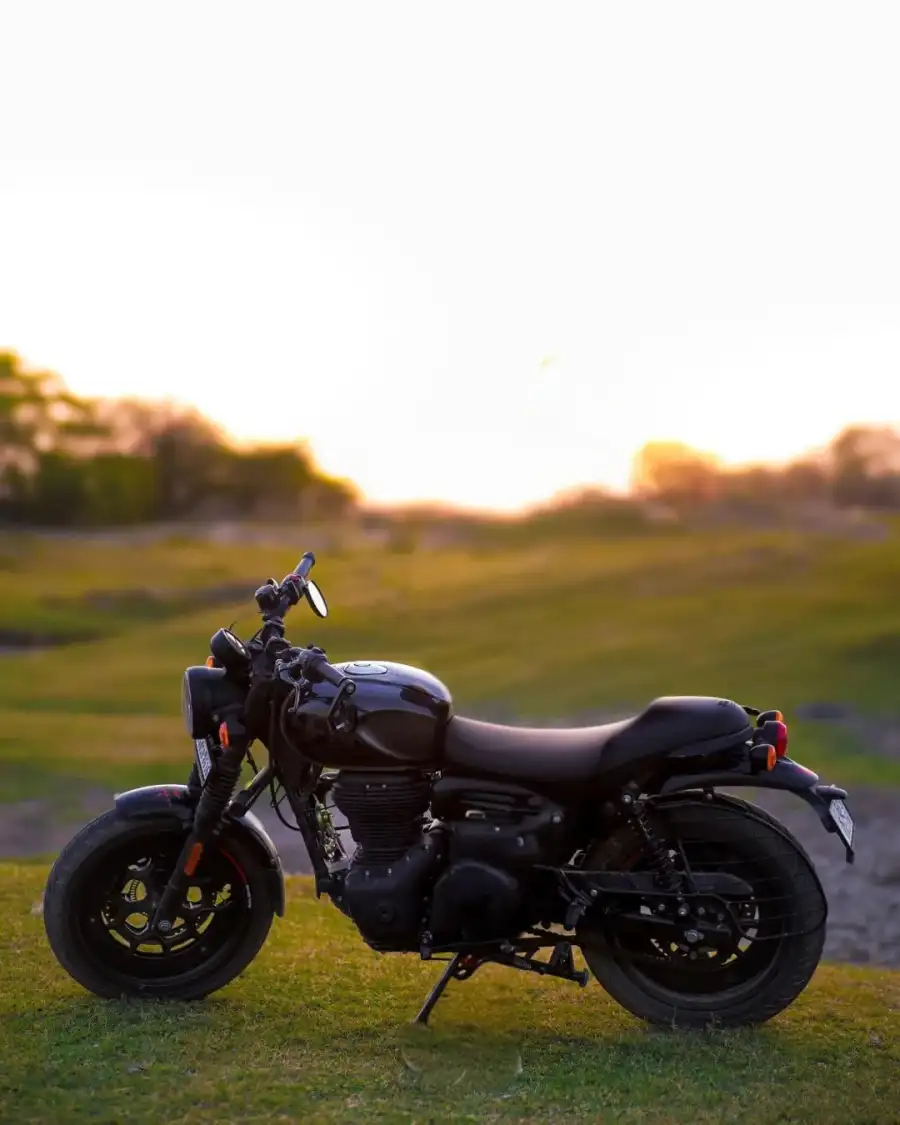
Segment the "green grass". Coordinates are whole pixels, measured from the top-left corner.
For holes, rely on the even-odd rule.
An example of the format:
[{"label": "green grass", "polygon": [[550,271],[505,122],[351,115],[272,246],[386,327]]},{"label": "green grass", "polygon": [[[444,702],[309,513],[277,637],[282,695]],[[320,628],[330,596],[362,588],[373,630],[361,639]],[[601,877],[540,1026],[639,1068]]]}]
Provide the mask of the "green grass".
[{"label": "green grass", "polygon": [[0,539],[0,629],[62,640],[112,635],[129,626],[182,613],[192,592],[222,588],[238,580],[254,583],[255,567],[239,575],[231,562],[223,562],[206,543],[175,538],[153,543],[132,544],[99,538],[45,537],[26,534],[5,534]]},{"label": "green grass", "polygon": [[[219,995],[198,1006],[102,1003],[89,997],[60,970],[47,949],[37,904],[46,872],[45,859],[0,869],[0,1121],[125,1123],[449,1121],[606,1122],[842,1122],[900,1122],[900,975],[826,966],[791,1010],[756,1032],[686,1035],[647,1030],[611,1002],[593,982],[586,990],[493,968],[450,988],[428,1032],[407,1025],[439,969],[410,957],[378,956],[363,945],[346,918],[314,898],[307,880],[289,880],[289,911],[248,973]],[[316,572],[333,610],[325,623],[299,608],[290,621],[296,642],[318,641],[333,659],[379,657],[426,666],[451,685],[460,711],[500,707],[519,717],[545,721],[579,712],[636,708],[658,694],[719,694],[788,713],[795,755],[839,783],[900,784],[900,761],[887,759],[835,725],[792,721],[792,708],[816,700],[844,702],[874,714],[898,713],[895,685],[900,671],[900,536],[865,542],[786,535],[672,533],[592,539],[580,533],[441,551],[322,553]],[[233,621],[244,635],[255,629],[252,592],[265,577],[286,574],[304,548],[262,544],[240,548],[179,540],[150,545],[8,537],[0,542],[0,628],[94,640],[0,659],[0,802],[49,796],[62,816],[78,820],[85,786],[110,789],[186,777],[191,749],[179,719],[182,667],[204,661],[211,631]],[[220,590],[243,582],[246,599],[227,599]]]},{"label": "green grass", "polygon": [[[900,760],[886,758],[838,727],[793,720],[792,708],[809,701],[839,701],[873,713],[896,713],[900,659],[900,533],[872,543],[787,533],[665,533],[589,538],[582,528],[577,535],[550,535],[507,545],[394,553],[381,549],[321,555],[316,574],[329,598],[333,614],[323,623],[300,606],[289,621],[295,641],[323,643],[332,659],[382,657],[425,666],[450,684],[460,711],[500,707],[518,718],[546,720],[597,709],[628,710],[662,694],[718,694],[763,707],[778,706],[792,721],[792,749],[798,757],[840,783],[900,784]],[[0,541],[0,629],[44,628],[56,635],[99,634],[97,640],[0,659],[0,800],[67,793],[79,784],[118,788],[187,773],[190,749],[181,729],[179,699],[181,669],[204,659],[212,630],[233,621],[247,635],[256,627],[251,594],[260,580],[289,571],[302,548],[262,543],[240,547],[175,539],[154,544],[7,536]],[[225,597],[229,588],[245,587],[245,598]]]},{"label": "green grass", "polygon": [[900,1101],[900,974],[825,966],[793,1008],[760,1029],[738,1032],[679,1033],[648,1029],[615,1005],[593,981],[585,989],[494,968],[482,969],[471,983],[452,983],[428,1030],[408,1025],[439,968],[402,955],[379,956],[363,945],[347,920],[325,902],[316,902],[308,879],[289,879],[288,917],[276,921],[268,943],[242,978],[202,1004],[113,1003],[95,1000],[68,978],[49,953],[37,907],[47,871],[42,867],[0,865],[0,907],[5,923],[0,936],[0,1121],[22,1123],[122,1122],[126,1125],[281,1122],[518,1122],[773,1123],[896,1125]]}]

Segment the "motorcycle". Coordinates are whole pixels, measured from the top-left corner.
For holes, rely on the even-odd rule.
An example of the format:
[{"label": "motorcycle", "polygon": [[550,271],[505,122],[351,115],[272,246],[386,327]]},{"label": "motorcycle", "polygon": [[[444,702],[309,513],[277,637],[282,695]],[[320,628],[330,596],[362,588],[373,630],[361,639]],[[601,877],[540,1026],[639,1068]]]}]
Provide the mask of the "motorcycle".
[{"label": "motorcycle", "polygon": [[[329,613],[324,595],[309,575],[316,558],[309,552],[281,584],[270,578],[255,594],[263,625],[246,644],[227,628],[214,633],[206,663],[185,670],[181,707],[195,755],[188,783],[141,787],[117,796],[114,807],[84,827],[59,854],[45,886],[44,919],[50,945],[61,966],[98,997],[202,998],[232,981],[253,961],[286,901],[279,854],[251,807],[267,792],[280,815],[286,800],[309,854],[316,889],[349,917],[371,949],[450,961],[415,1019],[424,1024],[449,981],[465,981],[490,963],[587,985],[590,973],[618,1003],[645,1022],[692,1027],[759,1024],[786,1008],[806,988],[822,956],[828,905],[813,864],[801,844],[768,812],[719,788],[753,787],[788,791],[807,801],[853,862],[853,824],[844,792],[790,758],[784,715],[713,697],[662,697],[628,720],[588,728],[529,729],[491,724],[456,715],[448,688],[426,671],[385,660],[330,664],[319,646],[293,647],[285,636],[285,614],[304,599],[320,619]],[[262,769],[253,760],[258,745],[268,754]],[[245,761],[255,776],[239,787]],[[579,949],[589,970],[575,967]],[[356,845],[345,848],[344,827]]]}]

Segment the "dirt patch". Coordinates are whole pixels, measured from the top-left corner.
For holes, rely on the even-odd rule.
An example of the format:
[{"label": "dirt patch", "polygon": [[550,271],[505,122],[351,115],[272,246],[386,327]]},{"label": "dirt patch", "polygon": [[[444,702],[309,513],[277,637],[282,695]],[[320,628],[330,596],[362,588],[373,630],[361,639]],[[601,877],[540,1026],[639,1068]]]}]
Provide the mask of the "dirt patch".
[{"label": "dirt patch", "polygon": [[0,859],[22,859],[40,855],[56,855],[72,837],[78,828],[110,807],[114,798],[106,790],[86,789],[80,800],[80,816],[74,820],[70,817],[61,818],[58,809],[51,801],[40,799],[27,800],[0,805]]},{"label": "dirt patch", "polygon": [[[48,597],[43,602],[44,607],[64,614],[72,610],[87,611],[98,620],[98,629],[76,629],[63,633],[0,627],[0,655],[41,650],[93,641],[108,634],[109,619],[131,623],[147,620],[157,621],[199,609],[233,605],[250,600],[261,583],[258,577],[193,589],[174,589],[145,587],[104,590],[90,590],[75,598]],[[107,618],[106,625],[99,621]]]},{"label": "dirt patch", "polygon": [[[857,711],[848,705],[832,703],[811,703],[796,707],[795,712],[797,718],[817,721],[839,728],[850,734],[860,746],[865,746],[866,750],[889,758],[900,759],[900,716],[890,715],[872,715]],[[896,647],[900,653],[900,642]]]},{"label": "dirt patch", "polygon": [[90,633],[74,634],[56,634],[4,628],[0,628],[0,653],[12,654],[20,652],[41,650],[93,639],[95,635]]},{"label": "dirt patch", "polygon": [[832,960],[900,968],[900,789],[860,788],[851,789],[847,804],[854,816],[856,860],[851,866],[846,863],[844,849],[837,836],[826,832],[815,812],[801,800],[784,792],[737,790],[734,795],[751,800],[770,811],[797,837],[809,853],[821,880],[829,902],[829,917],[825,956]]},{"label": "dirt patch", "polygon": [[192,589],[145,587],[89,590],[76,598],[60,599],[48,598],[45,603],[48,608],[63,610],[76,606],[100,614],[141,616],[146,615],[171,615],[189,609],[231,604],[251,597],[261,583],[258,577]]}]

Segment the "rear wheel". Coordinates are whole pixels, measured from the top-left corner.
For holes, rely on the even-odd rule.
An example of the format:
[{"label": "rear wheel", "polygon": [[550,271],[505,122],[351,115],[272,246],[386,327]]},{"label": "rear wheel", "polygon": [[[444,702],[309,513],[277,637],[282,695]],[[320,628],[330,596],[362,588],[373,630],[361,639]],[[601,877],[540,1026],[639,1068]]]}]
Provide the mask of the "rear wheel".
[{"label": "rear wheel", "polygon": [[149,931],[149,921],[182,849],[187,830],[184,824],[165,815],[138,820],[124,820],[112,809],[83,828],[61,853],[51,871],[44,896],[44,922],[51,948],[62,966],[86,989],[101,997],[149,997],[189,1000],[201,998],[231,982],[253,959],[267,937],[274,911],[261,870],[239,839],[224,839],[216,850],[204,855],[188,888],[170,934],[163,938]]},{"label": "rear wheel", "polygon": [[[602,986],[626,1009],[648,1022],[686,1027],[741,1026],[765,1022],[791,1004],[807,985],[820,961],[825,938],[826,902],[818,878],[802,848],[785,829],[744,802],[732,799],[721,803],[688,798],[656,808],[650,815],[676,866],[688,874],[719,872],[737,876],[752,890],[751,896],[714,907],[717,922],[731,931],[729,937],[705,944],[695,938],[703,919],[686,919],[684,932],[655,936],[649,917],[659,908],[646,901],[640,908],[649,923],[627,933],[618,932],[612,915],[604,931],[588,930],[578,933],[585,959]],[[614,870],[647,868],[646,846],[636,829],[629,827],[594,845],[585,858],[584,868]]]}]

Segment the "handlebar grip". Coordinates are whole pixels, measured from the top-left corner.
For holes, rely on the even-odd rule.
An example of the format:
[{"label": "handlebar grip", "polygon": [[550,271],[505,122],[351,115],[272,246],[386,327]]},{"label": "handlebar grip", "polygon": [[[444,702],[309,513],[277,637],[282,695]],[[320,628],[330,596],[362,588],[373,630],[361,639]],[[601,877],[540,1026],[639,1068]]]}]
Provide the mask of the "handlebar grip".
[{"label": "handlebar grip", "polygon": [[302,557],[299,563],[293,573],[300,578],[306,579],[317,561],[313,552],[306,552]]},{"label": "handlebar grip", "polygon": [[320,653],[314,653],[306,663],[306,674],[311,678],[326,682],[337,688],[343,687],[347,695],[354,694],[356,687],[355,681],[343,674],[340,670],[329,664],[325,657]]},{"label": "handlebar grip", "polygon": [[317,670],[322,680],[338,688],[345,686],[345,690],[346,694],[352,694],[355,690],[355,681],[346,676],[339,670],[333,666],[323,661]]}]

